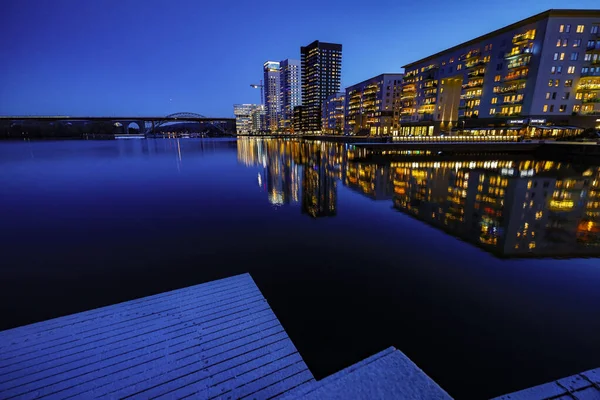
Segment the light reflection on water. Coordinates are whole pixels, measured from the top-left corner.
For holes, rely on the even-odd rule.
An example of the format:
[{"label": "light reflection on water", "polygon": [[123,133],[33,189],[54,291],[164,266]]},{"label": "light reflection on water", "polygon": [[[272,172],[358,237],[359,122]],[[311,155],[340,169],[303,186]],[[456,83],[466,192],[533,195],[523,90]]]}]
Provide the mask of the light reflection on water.
[{"label": "light reflection on water", "polygon": [[[250,272],[315,376],[323,377],[391,345],[401,349],[456,398],[487,398],[599,366],[600,270],[597,256],[598,242],[598,166],[519,157],[490,160],[443,157],[413,154],[375,161],[362,158],[364,152],[346,144],[251,139],[235,140],[185,140],[0,142],[0,210],[2,254],[0,265],[0,308],[2,329],[246,272]],[[535,258],[549,256],[580,257],[567,259]]]}]

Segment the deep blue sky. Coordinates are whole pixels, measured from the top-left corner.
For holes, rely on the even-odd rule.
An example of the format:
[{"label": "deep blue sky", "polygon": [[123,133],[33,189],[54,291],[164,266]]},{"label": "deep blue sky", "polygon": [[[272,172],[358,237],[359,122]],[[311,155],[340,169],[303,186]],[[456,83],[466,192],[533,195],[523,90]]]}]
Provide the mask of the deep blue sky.
[{"label": "deep blue sky", "polygon": [[259,102],[259,93],[248,85],[261,79],[263,61],[299,57],[299,47],[316,40],[343,43],[342,87],[347,86],[380,73],[401,71],[401,65],[550,8],[598,8],[598,0],[524,0],[472,0],[386,1],[321,0],[261,2],[250,1],[188,0],[155,1],[151,0],[2,0],[0,8],[0,115],[47,114],[74,115],[145,115],[189,111],[211,116],[232,116],[232,103]]}]

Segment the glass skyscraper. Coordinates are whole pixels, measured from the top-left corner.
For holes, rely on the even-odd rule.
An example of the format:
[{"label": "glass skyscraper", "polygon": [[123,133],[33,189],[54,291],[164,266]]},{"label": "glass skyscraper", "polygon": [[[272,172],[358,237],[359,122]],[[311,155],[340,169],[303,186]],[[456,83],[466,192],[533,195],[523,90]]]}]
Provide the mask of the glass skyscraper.
[{"label": "glass skyscraper", "polygon": [[264,90],[266,113],[266,123],[267,129],[273,132],[277,131],[279,126],[279,119],[281,112],[280,85],[280,62],[268,61],[264,63]]},{"label": "glass skyscraper", "polygon": [[321,133],[321,125],[322,104],[329,96],[340,91],[342,48],[342,44],[337,44],[315,41],[307,46],[301,47],[302,91],[302,101],[305,108],[306,116],[303,120],[301,126],[303,132],[308,133]]},{"label": "glass skyscraper", "polygon": [[280,89],[281,109],[280,128],[287,133],[293,131],[293,126],[292,121],[294,108],[302,104],[301,83],[301,67],[300,60],[286,59],[280,62]]}]

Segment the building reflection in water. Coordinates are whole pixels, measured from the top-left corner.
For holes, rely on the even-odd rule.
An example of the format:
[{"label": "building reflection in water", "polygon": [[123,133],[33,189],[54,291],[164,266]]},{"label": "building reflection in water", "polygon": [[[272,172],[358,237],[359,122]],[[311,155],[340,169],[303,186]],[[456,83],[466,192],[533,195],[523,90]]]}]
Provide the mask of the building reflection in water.
[{"label": "building reflection in water", "polygon": [[557,161],[504,161],[391,163],[394,192],[393,202],[395,208],[452,234],[503,256],[553,256],[600,255],[599,219],[600,211],[599,193],[600,169],[596,167],[582,167],[558,162]]},{"label": "building reflection in water", "polygon": [[337,215],[337,182],[373,200],[390,201],[394,208],[444,231],[503,257],[541,256],[600,256],[600,167],[569,164],[564,162],[544,160],[443,161],[432,156],[427,161],[420,157],[413,160],[380,164],[352,161],[358,152],[346,144],[289,140],[240,139],[238,143],[238,160],[248,166],[262,166],[264,170],[260,178],[271,203],[279,205],[302,200],[302,212],[314,218]]}]

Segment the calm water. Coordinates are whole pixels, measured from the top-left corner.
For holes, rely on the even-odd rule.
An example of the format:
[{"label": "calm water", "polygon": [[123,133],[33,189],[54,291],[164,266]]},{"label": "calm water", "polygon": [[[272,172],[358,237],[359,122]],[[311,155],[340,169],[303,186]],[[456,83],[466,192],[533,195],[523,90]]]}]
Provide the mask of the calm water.
[{"label": "calm water", "polygon": [[4,329],[245,272],[250,272],[313,373],[320,378],[392,345],[401,350],[457,399],[490,397],[600,366],[600,260],[589,256],[599,255],[599,167],[544,160],[456,160],[407,155],[379,164],[355,161],[356,152],[345,145],[273,141],[162,140],[29,142],[0,142],[0,329]]}]

